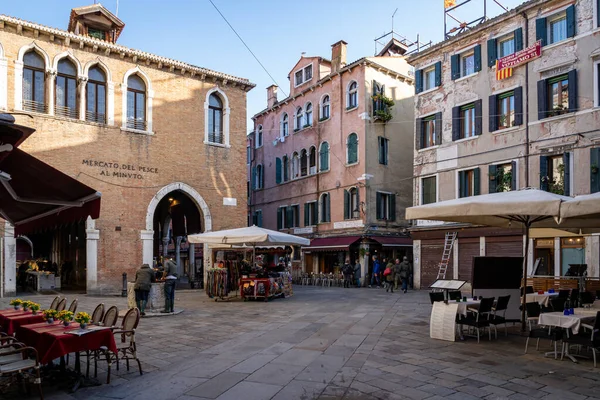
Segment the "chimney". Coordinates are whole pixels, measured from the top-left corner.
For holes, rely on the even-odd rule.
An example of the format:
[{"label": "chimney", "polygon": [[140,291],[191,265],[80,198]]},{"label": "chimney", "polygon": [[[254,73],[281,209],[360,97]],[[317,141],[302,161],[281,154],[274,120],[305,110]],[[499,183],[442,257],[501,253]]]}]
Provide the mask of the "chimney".
[{"label": "chimney", "polygon": [[268,108],[272,108],[277,102],[278,101],[277,96],[278,85],[272,85],[267,88],[267,96]]},{"label": "chimney", "polygon": [[340,40],[332,45],[332,73],[337,72],[341,69],[346,66],[346,56],[347,50],[346,48],[347,44],[344,40]]}]

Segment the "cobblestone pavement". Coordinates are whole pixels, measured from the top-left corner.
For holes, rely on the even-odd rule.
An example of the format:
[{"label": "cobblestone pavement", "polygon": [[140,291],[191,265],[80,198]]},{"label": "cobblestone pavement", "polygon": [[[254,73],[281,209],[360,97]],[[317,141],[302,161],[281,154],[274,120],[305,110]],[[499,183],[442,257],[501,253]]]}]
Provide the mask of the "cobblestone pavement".
[{"label": "cobblestone pavement", "polygon": [[[429,316],[431,308],[426,291],[388,294],[381,289],[358,289],[295,287],[295,296],[269,302],[213,302],[201,291],[178,291],[176,305],[186,310],[178,316],[142,319],[136,339],[145,374],[141,377],[136,369],[115,371],[111,384],[81,389],[72,395],[45,385],[46,399],[157,399],[201,400],[320,399],[517,399],[581,399],[600,398],[600,369],[594,369],[591,360],[583,360],[578,364],[543,357],[543,351],[550,351],[549,342],[543,342],[537,352],[534,344],[527,355],[523,354],[525,341],[516,328],[506,338],[501,332],[498,340],[483,340],[478,345],[474,339],[454,343],[429,339]],[[125,307],[125,298],[79,296],[80,310],[91,311],[98,302]],[[15,391],[1,398],[24,399]],[[35,297],[43,304],[50,303],[52,296]],[[2,299],[0,306],[6,307],[7,299]]]}]

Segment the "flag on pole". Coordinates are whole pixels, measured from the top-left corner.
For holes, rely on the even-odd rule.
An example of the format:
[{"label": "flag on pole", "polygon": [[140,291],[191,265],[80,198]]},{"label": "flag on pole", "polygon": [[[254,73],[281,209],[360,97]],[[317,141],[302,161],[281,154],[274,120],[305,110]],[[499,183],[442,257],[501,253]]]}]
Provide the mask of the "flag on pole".
[{"label": "flag on pole", "polygon": [[502,80],[511,77],[513,74],[513,68],[506,68],[499,70],[498,69],[498,60],[496,60],[496,79],[498,80]]},{"label": "flag on pole", "polygon": [[456,6],[456,0],[444,0],[444,7],[445,9],[450,8]]}]

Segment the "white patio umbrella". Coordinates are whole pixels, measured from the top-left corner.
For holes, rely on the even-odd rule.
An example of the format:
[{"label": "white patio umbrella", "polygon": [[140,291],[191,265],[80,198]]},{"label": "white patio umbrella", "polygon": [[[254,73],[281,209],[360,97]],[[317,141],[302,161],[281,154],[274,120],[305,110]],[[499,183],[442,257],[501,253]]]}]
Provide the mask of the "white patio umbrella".
[{"label": "white patio umbrella", "polygon": [[577,196],[564,203],[561,207],[560,218],[560,222],[561,226],[574,227],[579,228],[583,231],[590,232],[597,232],[600,227],[600,193],[595,193],[591,194]]},{"label": "white patio umbrella", "polygon": [[[526,238],[523,267],[523,282],[526,282],[528,257],[529,237],[529,229],[533,227],[559,228],[559,222],[561,206],[572,198],[536,189],[524,189],[517,191],[512,191],[467,197],[446,201],[408,208],[406,212],[406,219],[420,219],[464,223],[502,227],[521,227]],[[522,297],[522,329],[525,330],[526,295]]]}]

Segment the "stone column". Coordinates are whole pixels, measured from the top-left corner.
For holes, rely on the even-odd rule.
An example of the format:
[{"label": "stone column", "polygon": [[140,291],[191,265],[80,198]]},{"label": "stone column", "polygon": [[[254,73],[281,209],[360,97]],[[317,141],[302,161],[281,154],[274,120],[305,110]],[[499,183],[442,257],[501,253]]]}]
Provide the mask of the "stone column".
[{"label": "stone column", "polygon": [[142,244],[143,255],[142,259],[142,263],[150,265],[152,268],[153,264],[153,250],[154,230],[141,230],[140,237]]},{"label": "stone column", "polygon": [[46,81],[47,105],[48,109],[47,111],[48,115],[55,115],[55,85],[57,72],[52,70],[47,70],[46,73],[47,78]]},{"label": "stone column", "polygon": [[600,258],[600,236],[593,235],[585,238],[585,261],[587,265],[587,271],[588,277],[599,277],[598,263]]},{"label": "stone column", "polygon": [[181,244],[183,237],[181,236],[177,236],[175,242],[175,260],[177,267],[177,271],[179,278],[183,277],[183,267],[181,264]]},{"label": "stone column", "polygon": [[86,221],[86,291],[89,293],[93,293],[97,291],[98,251],[99,230],[95,228],[95,220],[88,217]]},{"label": "stone column", "polygon": [[16,239],[14,233],[14,227],[5,221],[4,234],[4,296],[8,297],[15,296],[17,287],[16,283]]},{"label": "stone column", "polygon": [[[459,241],[455,240],[453,247],[452,256],[453,254],[453,275],[452,279],[458,280],[459,276]],[[448,276],[446,276],[446,279],[448,279]]]},{"label": "stone column", "polygon": [[420,289],[421,269],[421,240],[413,240],[413,285],[415,289]]},{"label": "stone column", "polygon": [[193,243],[189,243],[188,254],[189,265],[190,271],[190,279],[194,279],[196,278],[195,259],[195,244]]},{"label": "stone column", "polygon": [[77,95],[79,100],[78,104],[79,106],[78,115],[79,113],[79,120],[85,121],[86,117],[87,98],[86,97],[86,87],[88,78],[84,76],[79,76],[78,79]]},{"label": "stone column", "polygon": [[14,110],[23,110],[23,71],[24,63],[16,59],[14,62]]},{"label": "stone column", "polygon": [[560,243],[561,238],[557,237],[556,239],[555,237],[554,248],[555,254],[554,254],[555,276],[561,276],[562,274],[561,269],[561,241]]},{"label": "stone column", "polygon": [[3,56],[0,60],[0,109],[8,109],[8,90],[7,79],[8,63],[8,59]]},{"label": "stone column", "polygon": [[114,114],[115,114],[114,96],[115,92],[115,84],[112,82],[107,82],[107,103],[106,107],[107,117],[107,123],[109,126],[113,126],[115,122],[114,120],[115,118]]}]

